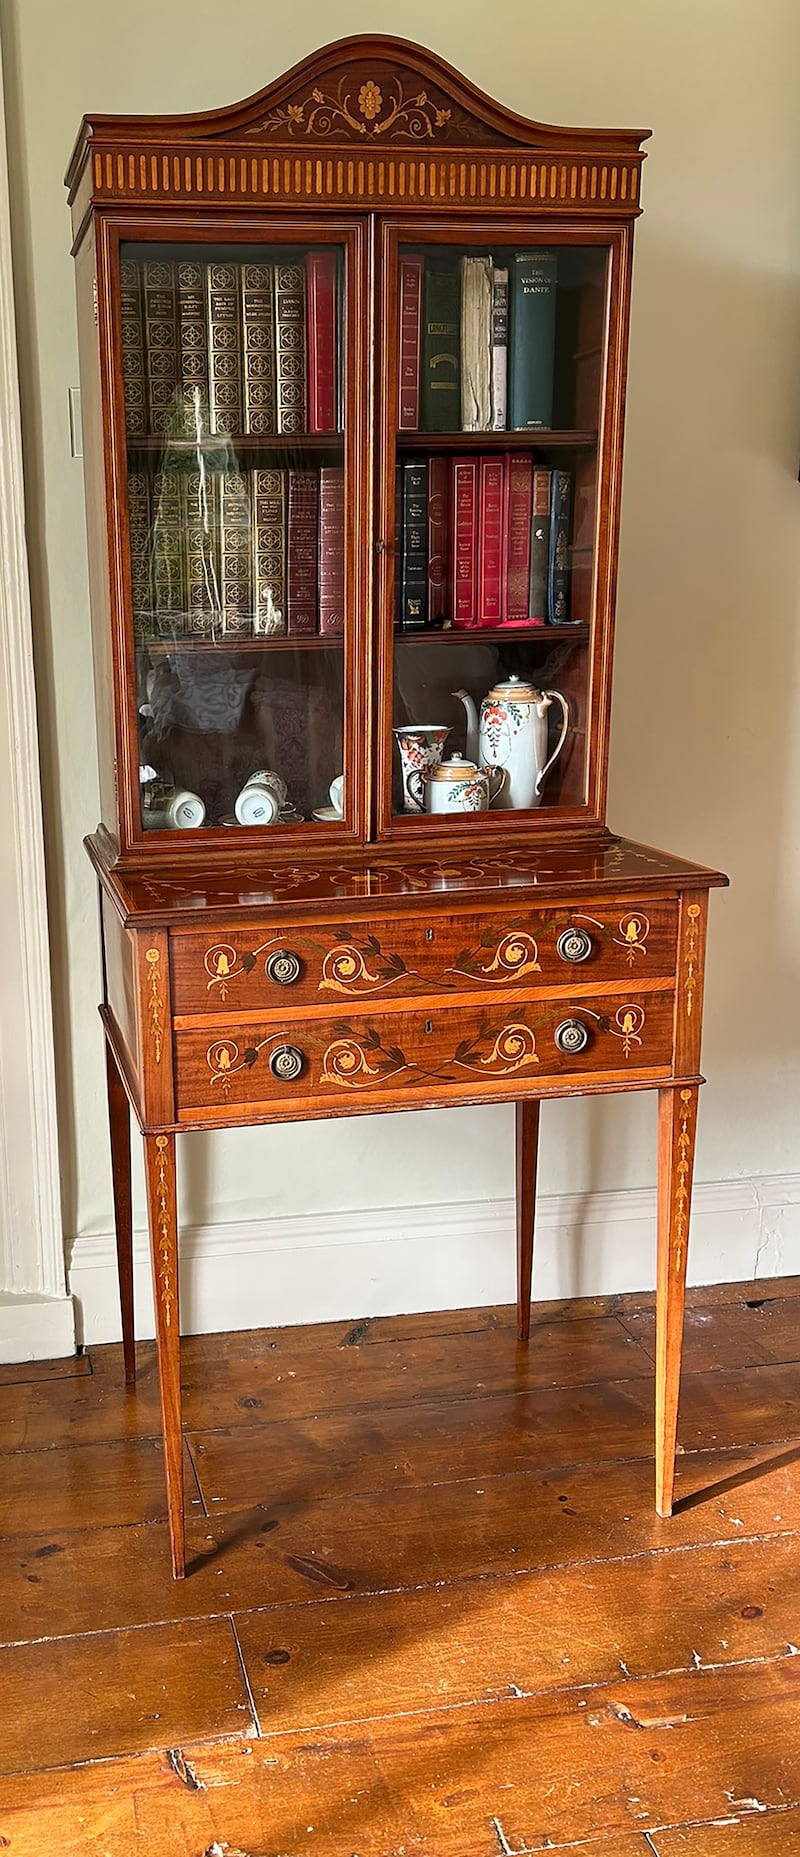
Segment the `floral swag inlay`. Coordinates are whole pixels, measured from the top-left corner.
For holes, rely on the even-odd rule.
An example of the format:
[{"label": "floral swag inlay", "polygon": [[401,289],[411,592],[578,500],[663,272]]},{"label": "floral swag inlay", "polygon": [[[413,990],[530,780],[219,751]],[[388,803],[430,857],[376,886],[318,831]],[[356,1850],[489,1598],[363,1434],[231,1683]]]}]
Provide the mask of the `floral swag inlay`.
[{"label": "floral swag inlay", "polygon": [[342,79],[334,93],[329,95],[315,85],[308,98],[271,112],[260,127],[272,133],[282,130],[321,137],[332,136],[343,123],[361,137],[382,138],[390,134],[405,135],[414,140],[431,139],[448,124],[452,116],[451,108],[437,105],[423,88],[413,97],[406,96],[399,80],[387,87],[389,93],[386,97],[375,79],[364,80],[355,98],[347,79]]}]

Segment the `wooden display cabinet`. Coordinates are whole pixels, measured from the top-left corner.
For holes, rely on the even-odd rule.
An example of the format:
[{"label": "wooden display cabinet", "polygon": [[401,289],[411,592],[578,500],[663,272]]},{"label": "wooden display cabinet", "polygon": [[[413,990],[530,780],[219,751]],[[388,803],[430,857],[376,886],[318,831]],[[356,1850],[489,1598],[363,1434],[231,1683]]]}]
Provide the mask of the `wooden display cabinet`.
[{"label": "wooden display cabinet", "polygon": [[129,1104],[144,1135],[173,1568],[184,1573],[175,1143],[178,1131],[435,1105],[517,1103],[519,1336],[528,1339],[539,1106],[543,1096],[659,1089],[656,1507],[671,1513],[686,1260],[698,1085],[707,897],[719,874],[617,838],[606,826],[606,787],[632,239],[639,203],[643,133],[546,127],[502,109],[433,55],[401,40],[365,36],[328,47],[245,103],[214,113],[172,118],[85,117],[66,178],[74,223],[102,822],[87,845],[100,885],[109,1102],[126,1373],[134,1379]]}]

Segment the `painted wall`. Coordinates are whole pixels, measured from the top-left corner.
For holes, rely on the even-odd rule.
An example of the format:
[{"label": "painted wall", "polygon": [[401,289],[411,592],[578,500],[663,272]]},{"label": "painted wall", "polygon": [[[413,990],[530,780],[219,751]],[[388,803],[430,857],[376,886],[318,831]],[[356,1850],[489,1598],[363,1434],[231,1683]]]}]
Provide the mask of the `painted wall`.
[{"label": "painted wall", "polygon": [[[66,1234],[106,1233],[112,1224],[99,1032],[96,900],[80,838],[97,823],[97,800],[81,466],[69,457],[68,388],[77,383],[74,295],[63,172],[82,111],[169,111],[212,107],[244,96],[329,38],[361,30],[402,30],[428,44],[513,108],[553,122],[652,125],[635,270],[609,820],[627,833],[728,869],[733,890],[712,899],[705,1067],[713,1080],[703,1102],[697,1175],[709,1182],[797,1169],[799,915],[800,911],[800,484],[800,305],[798,301],[800,122],[796,99],[800,22],[796,0],[574,0],[568,9],[499,0],[490,8],[407,0],[401,16],[383,0],[266,9],[254,0],[138,0],[134,9],[100,0],[2,0],[26,461],[52,937]],[[512,1112],[498,1107],[183,1139],[185,1216],[194,1223],[506,1198],[512,1185]],[[542,1190],[547,1193],[646,1187],[654,1179],[653,1104],[634,1099],[547,1107],[543,1123]],[[652,1280],[651,1258],[633,1254],[624,1269],[632,1285]]]}]

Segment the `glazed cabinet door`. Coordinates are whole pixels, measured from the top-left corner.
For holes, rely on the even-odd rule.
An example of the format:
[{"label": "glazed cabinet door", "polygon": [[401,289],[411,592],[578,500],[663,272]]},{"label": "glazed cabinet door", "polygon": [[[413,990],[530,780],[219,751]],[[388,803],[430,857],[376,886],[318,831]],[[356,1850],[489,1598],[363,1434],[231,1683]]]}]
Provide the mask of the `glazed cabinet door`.
[{"label": "glazed cabinet door", "polygon": [[112,489],[116,504],[120,828],[123,847],[174,854],[178,847],[234,841],[238,848],[363,837],[368,813],[366,604],[371,563],[368,454],[369,306],[365,226],[353,219],[210,226],[195,217],[147,238],[138,230],[106,227],[107,286],[113,342],[112,416],[118,440]]},{"label": "glazed cabinet door", "polygon": [[379,833],[423,843],[433,835],[483,842],[527,825],[603,818],[617,507],[630,251],[628,230],[587,224],[570,230],[541,214],[482,222],[426,217],[381,227],[380,313],[385,336],[376,391],[382,410],[379,533]]}]

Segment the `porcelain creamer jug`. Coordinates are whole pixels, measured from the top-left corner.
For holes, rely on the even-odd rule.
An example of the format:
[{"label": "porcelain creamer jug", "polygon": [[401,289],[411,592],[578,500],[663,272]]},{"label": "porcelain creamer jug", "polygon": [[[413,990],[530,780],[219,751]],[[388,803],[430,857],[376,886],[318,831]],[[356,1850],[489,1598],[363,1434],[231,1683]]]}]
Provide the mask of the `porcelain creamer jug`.
[{"label": "porcelain creamer jug", "polygon": [[[563,748],[569,725],[569,709],[565,698],[558,690],[542,690],[513,676],[498,684],[483,698],[479,719],[473,699],[465,690],[452,692],[463,702],[467,717],[467,755],[482,766],[505,768],[506,779],[494,803],[498,808],[518,810],[535,808],[540,805],[544,780]],[[548,759],[548,711],[554,700],[561,706],[563,721],[556,747]]]}]

